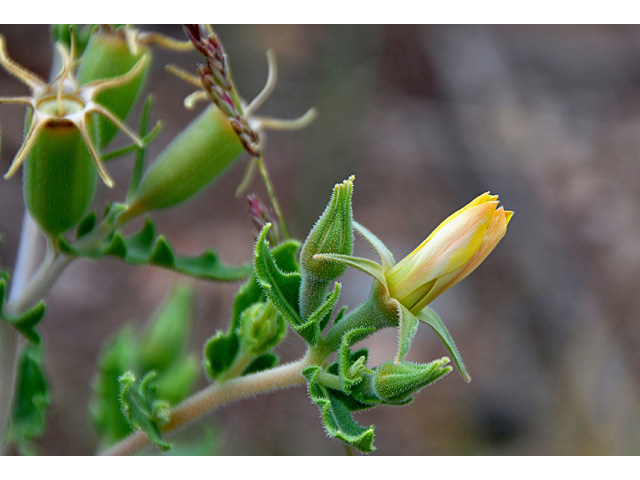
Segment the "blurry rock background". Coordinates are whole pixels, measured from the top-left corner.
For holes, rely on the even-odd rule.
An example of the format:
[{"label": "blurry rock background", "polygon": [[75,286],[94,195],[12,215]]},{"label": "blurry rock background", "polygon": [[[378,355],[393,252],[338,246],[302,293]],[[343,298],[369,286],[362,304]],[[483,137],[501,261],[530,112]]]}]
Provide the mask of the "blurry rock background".
[{"label": "blurry rock background", "polygon": [[[266,78],[265,49],[276,49],[281,74],[276,92],[260,113],[291,119],[315,105],[321,114],[312,126],[302,132],[270,132],[266,157],[293,236],[303,238],[325,206],[334,183],[356,174],[355,217],[386,241],[398,259],[413,249],[442,219],[487,189],[499,194],[506,208],[516,212],[506,237],[476,273],[438,299],[433,305],[450,328],[474,381],[467,386],[455,372],[420,394],[409,407],[376,409],[355,416],[362,425],[376,424],[377,455],[515,454],[640,454],[640,292],[640,27],[313,26],[224,26],[216,28],[226,49],[241,94],[249,99],[259,92]],[[50,294],[48,315],[42,326],[53,399],[46,435],[38,442],[43,454],[93,454],[98,443],[87,412],[97,356],[103,342],[126,322],[143,323],[170,288],[176,276],[156,268],[131,268],[114,259],[100,262],[80,261],[69,268]],[[236,403],[208,416],[204,422],[217,430],[219,454],[345,454],[343,444],[325,437],[317,410],[301,388]],[[215,185],[191,203],[156,215],[158,226],[180,252],[196,254],[212,245],[227,263],[249,260],[254,236],[244,199],[233,198],[247,161],[244,157]],[[163,71],[166,62],[193,69],[199,60],[197,53],[181,54],[157,51],[148,89],[157,94],[153,117],[164,121],[164,134],[150,148],[150,159],[196,114],[181,107],[192,88]],[[2,26],[12,58],[43,76],[48,74],[51,48],[48,29],[43,26]],[[194,351],[217,329],[226,328],[235,286],[199,282]],[[20,175],[0,186],[1,265],[6,268],[14,264],[22,212]],[[20,106],[0,106],[3,172],[21,144],[24,113]],[[425,361],[447,354],[434,333],[422,326],[408,360]],[[132,162],[129,157],[108,164],[118,184],[114,192],[100,188],[98,202],[123,198]],[[360,273],[347,273],[342,301],[353,306],[366,296],[370,280]],[[393,357],[396,333],[390,330],[370,338],[373,365]],[[24,95],[25,87],[0,71],[0,95]],[[291,334],[280,349],[285,360],[296,358],[305,347]],[[144,28],[182,37],[180,26],[150,26]],[[256,178],[252,188],[266,200],[263,184]],[[361,241],[357,253],[374,256]]]}]

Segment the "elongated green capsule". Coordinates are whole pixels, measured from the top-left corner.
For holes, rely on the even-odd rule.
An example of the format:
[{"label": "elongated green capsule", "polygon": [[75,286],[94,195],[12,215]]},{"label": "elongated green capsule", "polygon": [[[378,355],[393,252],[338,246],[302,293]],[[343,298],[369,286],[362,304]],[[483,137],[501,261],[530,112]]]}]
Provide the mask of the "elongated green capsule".
[{"label": "elongated green capsule", "polygon": [[32,90],[30,96],[0,97],[0,103],[25,105],[30,109],[24,141],[5,176],[9,178],[25,163],[24,188],[25,204],[44,232],[53,236],[63,233],[78,223],[91,204],[96,189],[96,178],[99,173],[106,186],[113,187],[113,181],[102,164],[91,132],[96,115],[106,118],[124,132],[139,146],[143,145],[140,139],[109,109],[97,102],[97,96],[111,89],[126,85],[144,66],[142,59],[128,72],[120,77],[94,81],[80,87],[73,73],[74,59],[73,41],[70,52],[62,43],[56,44],[61,70],[49,83],[11,60],[6,52],[4,37],[0,36],[0,65]]},{"label": "elongated green capsule", "polygon": [[[139,98],[149,72],[151,55],[150,49],[146,45],[136,44],[134,52],[126,37],[126,30],[106,30],[102,29],[94,32],[85,48],[77,75],[78,85],[83,85],[99,80],[120,77],[128,73],[144,56],[148,57],[141,68],[126,83],[96,95],[95,101],[112,111],[119,119],[124,120],[129,114]],[[113,123],[99,116],[95,121],[94,137],[99,148],[106,146],[116,134],[118,129]]]},{"label": "elongated green capsule", "polygon": [[80,132],[72,122],[56,122],[48,125],[41,129],[31,149],[24,168],[23,183],[25,201],[30,213],[45,232],[56,236],[70,229],[84,216],[92,202],[96,187],[97,171]]},{"label": "elongated green capsule", "polygon": [[201,114],[167,146],[142,177],[138,189],[130,200],[128,209],[123,213],[121,220],[125,221],[147,211],[172,207],[186,200],[199,192],[216,179],[244,152],[244,148],[224,114],[214,106],[210,106]]}]

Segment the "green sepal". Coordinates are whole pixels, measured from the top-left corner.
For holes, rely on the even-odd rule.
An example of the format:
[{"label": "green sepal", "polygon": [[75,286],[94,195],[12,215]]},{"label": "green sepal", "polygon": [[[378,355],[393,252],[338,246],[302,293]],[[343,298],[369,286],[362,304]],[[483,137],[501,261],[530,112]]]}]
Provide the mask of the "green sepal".
[{"label": "green sepal", "polygon": [[320,338],[319,319],[303,320],[299,312],[299,293],[301,281],[301,276],[298,272],[285,273],[278,267],[268,246],[266,236],[271,224],[267,223],[263,228],[256,242],[254,258],[254,266],[257,280],[267,296],[273,303],[294,330],[308,343],[313,346],[317,344]]},{"label": "green sepal", "polygon": [[450,361],[448,357],[444,357],[426,364],[421,364],[406,362],[386,362],[376,368],[373,377],[373,388],[377,397],[385,404],[396,405],[406,404],[412,400],[412,395],[418,392],[425,387],[433,383],[452,371],[452,367],[447,365]]},{"label": "green sepal", "polygon": [[327,434],[357,448],[366,454],[375,450],[373,445],[374,435],[374,427],[370,426],[366,428],[359,425],[352,419],[350,405],[344,401],[344,396],[339,394],[334,391],[323,386],[316,380],[321,368],[317,366],[309,366],[302,371],[303,376],[307,379],[309,394],[312,400],[320,409]]},{"label": "green sepal", "polygon": [[359,223],[354,221],[353,224],[355,232],[356,231],[369,243],[379,256],[381,260],[383,270],[386,271],[395,265],[396,262],[392,253],[376,235]]},{"label": "green sepal", "polygon": [[318,254],[315,256],[319,259],[332,260],[358,269],[368,274],[386,286],[386,279],[382,267],[372,260],[364,258],[346,255],[332,254],[327,253],[325,254]]},{"label": "green sepal", "polygon": [[204,350],[204,366],[206,374],[210,379],[215,380],[222,377],[226,371],[232,367],[240,349],[239,339],[237,334],[233,331],[229,332],[218,332],[206,342]]},{"label": "green sepal", "polygon": [[[163,235],[156,237],[154,224],[148,218],[140,231],[130,236],[124,236],[122,232],[117,231],[107,240],[97,248],[84,248],[76,242],[70,243],[62,236],[58,237],[58,243],[60,251],[65,254],[76,255],[92,259],[97,259],[106,255],[118,257],[125,262],[132,265],[152,265],[167,269],[178,273],[197,278],[218,281],[237,281],[245,278],[251,273],[251,266],[247,264],[231,267],[222,264],[213,250],[209,250],[198,256],[180,256],[176,254],[167,239]],[[82,233],[85,237],[89,232],[83,228]]]},{"label": "green sepal", "polygon": [[36,325],[41,321],[45,313],[45,305],[42,301],[27,311],[18,315],[8,312],[5,307],[6,285],[9,277],[6,272],[0,272],[0,319],[8,322],[26,338],[35,345],[39,344],[41,340],[39,335],[35,330]]},{"label": "green sepal", "polygon": [[417,318],[422,322],[427,324],[434,329],[452,356],[460,374],[466,383],[471,382],[471,378],[468,373],[454,341],[445,325],[435,311],[428,307],[427,307],[417,314]]},{"label": "green sepal", "polygon": [[398,333],[398,347],[395,361],[398,363],[405,359],[418,329],[419,321],[411,312],[398,302],[397,303],[400,309]]},{"label": "green sepal", "polygon": [[126,372],[118,379],[120,386],[120,399],[123,413],[134,430],[143,430],[161,450],[168,450],[172,445],[163,441],[160,426],[167,421],[167,403],[157,399],[155,381],[156,373],[152,371],[147,374],[137,382],[132,372]]},{"label": "green sepal", "polygon": [[242,375],[247,375],[261,371],[266,370],[273,368],[278,365],[279,358],[276,354],[269,352],[254,359],[247,368],[243,371]]},{"label": "green sepal", "polygon": [[31,444],[31,440],[35,439],[43,433],[45,426],[47,408],[50,404],[50,400],[47,383],[41,367],[42,359],[42,350],[41,346],[27,345],[21,352],[18,368],[15,398],[12,413],[10,431],[10,438],[18,447],[22,454],[36,454],[35,447]]}]

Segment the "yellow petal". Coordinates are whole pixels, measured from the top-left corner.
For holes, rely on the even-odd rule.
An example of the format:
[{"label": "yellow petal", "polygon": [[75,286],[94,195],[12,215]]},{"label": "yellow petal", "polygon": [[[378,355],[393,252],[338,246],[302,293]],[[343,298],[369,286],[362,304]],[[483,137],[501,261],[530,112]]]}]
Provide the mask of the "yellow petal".
[{"label": "yellow petal", "polygon": [[387,280],[392,295],[404,304],[403,299],[423,285],[442,275],[449,273],[461,267],[473,257],[481,246],[487,228],[497,206],[497,201],[484,201],[464,209],[453,218],[442,224],[430,238],[430,242],[426,242],[387,272]]},{"label": "yellow petal", "polygon": [[471,259],[462,266],[456,270],[438,278],[428,293],[419,301],[414,303],[412,307],[412,312],[417,312],[421,310],[438,296],[445,291],[465,278],[477,268],[487,257],[493,250],[504,236],[506,232],[507,225],[514,213],[510,211],[505,212],[502,206],[493,213],[485,233],[480,246]]}]

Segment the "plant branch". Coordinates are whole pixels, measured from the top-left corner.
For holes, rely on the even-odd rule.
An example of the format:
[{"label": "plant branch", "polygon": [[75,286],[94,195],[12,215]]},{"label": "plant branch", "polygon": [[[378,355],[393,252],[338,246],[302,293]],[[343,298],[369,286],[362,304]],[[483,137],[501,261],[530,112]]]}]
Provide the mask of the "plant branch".
[{"label": "plant branch", "polygon": [[[8,322],[0,321],[0,454],[3,453],[5,434],[10,416],[14,393],[19,350],[22,339],[17,330]],[[6,308],[11,312],[20,312],[19,305],[16,305],[16,299],[21,296],[27,284],[29,277],[33,270],[38,252],[38,227],[26,210],[23,217],[21,234],[16,263],[13,274],[9,295],[9,301]]]},{"label": "plant branch", "polygon": [[[255,395],[269,393],[274,391],[305,384],[305,380],[301,373],[304,368],[311,365],[324,363],[326,356],[320,355],[314,350],[309,350],[306,356],[295,362],[253,374],[228,380],[220,383],[215,383],[190,397],[177,406],[171,411],[168,422],[161,427],[162,433],[169,433],[229,403]],[[112,447],[101,454],[110,456],[131,455],[151,444],[149,437],[142,431],[136,431]]]}]

